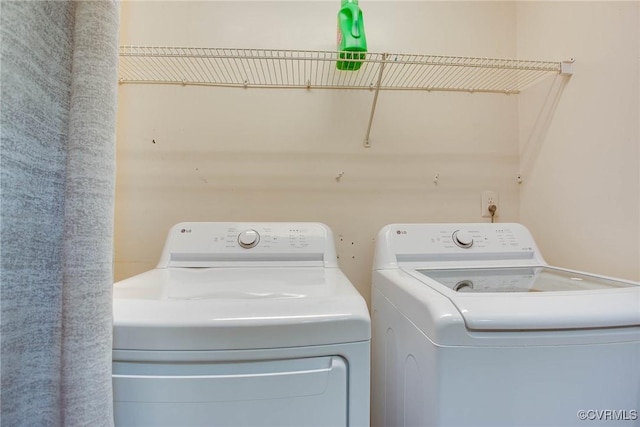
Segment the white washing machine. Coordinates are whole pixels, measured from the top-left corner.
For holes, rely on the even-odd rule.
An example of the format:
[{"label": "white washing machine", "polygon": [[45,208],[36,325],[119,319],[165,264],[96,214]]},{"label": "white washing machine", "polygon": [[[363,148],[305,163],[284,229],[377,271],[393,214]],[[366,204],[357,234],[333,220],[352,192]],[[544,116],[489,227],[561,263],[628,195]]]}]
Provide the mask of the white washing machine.
[{"label": "white washing machine", "polygon": [[381,427],[404,426],[574,426],[599,425],[640,426],[640,285],[636,283],[551,267],[546,264],[528,231],[519,224],[396,224],[384,227],[378,235],[373,274],[372,303],[373,350],[372,355],[372,425]]},{"label": "white washing machine", "polygon": [[115,420],[116,426],[323,426],[369,426],[370,341],[370,317],[364,300],[338,267],[333,238],[330,228],[316,223],[179,223],[170,230],[159,264],[155,269],[117,283],[114,288],[114,312],[113,373]]}]

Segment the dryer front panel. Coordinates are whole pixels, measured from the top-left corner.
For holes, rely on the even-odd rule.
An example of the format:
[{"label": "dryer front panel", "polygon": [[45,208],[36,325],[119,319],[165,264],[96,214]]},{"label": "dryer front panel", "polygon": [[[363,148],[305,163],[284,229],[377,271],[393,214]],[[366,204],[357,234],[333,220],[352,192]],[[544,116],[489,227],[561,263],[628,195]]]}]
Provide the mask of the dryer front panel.
[{"label": "dryer front panel", "polygon": [[259,361],[195,363],[155,363],[113,362],[114,409],[116,426],[226,426],[294,426],[299,427],[346,426],[348,402],[347,393],[347,364],[343,358],[335,356],[296,359]]}]

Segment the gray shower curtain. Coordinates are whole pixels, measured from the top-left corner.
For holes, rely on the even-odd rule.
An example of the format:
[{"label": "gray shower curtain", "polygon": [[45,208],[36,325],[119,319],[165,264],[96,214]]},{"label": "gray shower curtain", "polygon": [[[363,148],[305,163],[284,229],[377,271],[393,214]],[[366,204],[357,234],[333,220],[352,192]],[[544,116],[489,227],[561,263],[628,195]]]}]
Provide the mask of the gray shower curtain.
[{"label": "gray shower curtain", "polygon": [[118,4],[113,1],[2,1],[0,5],[0,90],[0,378],[0,422],[5,426],[100,426],[113,424],[111,378],[112,296],[112,257],[117,67],[119,16]]}]

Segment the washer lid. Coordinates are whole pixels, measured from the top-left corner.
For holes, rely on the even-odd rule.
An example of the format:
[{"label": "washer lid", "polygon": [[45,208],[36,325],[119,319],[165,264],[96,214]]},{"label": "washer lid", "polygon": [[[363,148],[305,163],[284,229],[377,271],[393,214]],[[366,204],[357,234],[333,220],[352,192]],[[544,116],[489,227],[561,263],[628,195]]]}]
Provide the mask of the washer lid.
[{"label": "washer lid", "polygon": [[330,344],[370,340],[370,320],[365,301],[339,269],[318,267],[294,267],[290,268],[180,268],[156,269],[116,283],[114,287],[114,350],[210,350],[261,349]]},{"label": "washer lid", "polygon": [[456,307],[463,317],[467,328],[474,330],[548,330],[635,326],[640,324],[640,286],[636,283],[550,267],[512,267],[506,268],[428,270],[415,270],[410,273],[448,298]]}]

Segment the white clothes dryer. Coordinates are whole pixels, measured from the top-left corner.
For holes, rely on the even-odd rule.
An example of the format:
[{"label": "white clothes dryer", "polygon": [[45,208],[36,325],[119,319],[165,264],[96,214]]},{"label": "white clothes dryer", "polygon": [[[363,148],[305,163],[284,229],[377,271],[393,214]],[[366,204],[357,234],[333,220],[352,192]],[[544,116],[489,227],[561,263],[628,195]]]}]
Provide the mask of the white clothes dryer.
[{"label": "white clothes dryer", "polygon": [[395,224],[383,227],[378,236],[374,263],[372,297],[372,425],[379,427],[402,426],[556,426],[601,425],[640,426],[640,287],[638,283],[552,267],[546,264],[529,232],[520,224]]},{"label": "white clothes dryer", "polygon": [[159,264],[155,269],[117,283],[114,287],[114,312],[113,373],[115,422],[117,426],[324,426],[369,426],[370,341],[370,317],[364,300],[338,267],[332,232],[326,225],[313,223],[179,223],[170,230]]}]

